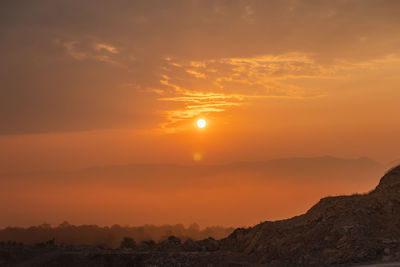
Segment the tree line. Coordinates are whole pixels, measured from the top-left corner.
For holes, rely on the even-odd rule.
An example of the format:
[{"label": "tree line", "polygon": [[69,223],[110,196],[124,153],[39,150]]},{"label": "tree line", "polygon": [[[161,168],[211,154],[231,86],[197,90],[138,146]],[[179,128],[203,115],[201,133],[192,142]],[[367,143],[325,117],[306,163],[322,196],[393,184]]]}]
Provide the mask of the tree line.
[{"label": "tree line", "polygon": [[100,227],[96,225],[82,225],[76,226],[63,221],[63,223],[55,227],[47,224],[25,228],[19,227],[8,227],[0,230],[0,242],[9,242],[9,241],[31,245],[39,244],[54,240],[57,244],[76,245],[81,245],[100,246],[106,248],[115,248],[120,247],[122,241],[126,236],[138,242],[145,241],[152,241],[159,242],[168,239],[169,236],[175,236],[184,241],[188,239],[199,240],[211,237],[215,239],[220,239],[229,235],[235,229],[232,227],[212,226],[201,229],[199,225],[194,223],[187,227],[181,224],[170,225],[168,224],[156,226],[157,225],[147,225],[135,227],[115,225],[111,226]]}]

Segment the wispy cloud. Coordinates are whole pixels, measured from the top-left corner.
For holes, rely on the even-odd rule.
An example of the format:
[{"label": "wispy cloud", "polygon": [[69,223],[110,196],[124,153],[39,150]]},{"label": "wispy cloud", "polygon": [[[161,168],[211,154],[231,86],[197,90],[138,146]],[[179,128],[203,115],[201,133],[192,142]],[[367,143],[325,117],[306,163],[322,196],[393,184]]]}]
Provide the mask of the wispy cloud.
[{"label": "wispy cloud", "polygon": [[73,58],[80,61],[85,60],[93,60],[116,65],[121,65],[121,63],[114,57],[119,53],[117,48],[111,45],[103,43],[94,43],[90,45],[85,42],[73,41],[68,41],[56,39],[55,44],[65,49],[66,53]]},{"label": "wispy cloud", "polygon": [[207,114],[218,112],[222,112],[231,107],[234,106],[240,105],[241,97],[239,96],[219,94],[209,93],[186,93],[190,95],[178,97],[164,98],[159,98],[159,100],[163,101],[167,101],[182,102],[185,106],[182,108],[174,109],[165,111],[165,113],[167,120],[161,125],[163,129],[167,130],[169,132],[174,132],[180,129],[178,123],[187,119],[191,119],[202,115]]},{"label": "wispy cloud", "polygon": [[181,104],[179,108],[176,108],[162,111],[165,117],[165,121],[161,124],[161,128],[167,132],[175,132],[182,129],[179,124],[183,121],[194,118],[199,116],[217,112],[222,112],[231,107],[241,105],[244,98],[245,97],[237,94],[228,94],[212,92],[190,91],[170,82],[168,76],[164,75],[160,83],[173,89],[173,91],[168,91],[157,89],[155,92],[161,95],[169,95],[167,96],[158,98],[159,101],[167,101]]},{"label": "wispy cloud", "polygon": [[195,61],[178,61],[168,57],[165,62],[164,71],[160,80],[160,87],[152,91],[162,96],[157,100],[180,104],[177,108],[165,110],[166,121],[160,126],[168,131],[175,131],[179,129],[179,124],[183,121],[204,115],[225,111],[232,107],[241,105],[254,98],[280,97],[297,99],[323,96],[325,92],[305,88],[290,82],[290,79],[302,78],[329,77],[335,73],[334,69],[322,66],[306,55],[298,54],[290,54],[278,56],[266,56],[246,58],[227,58],[215,60]]},{"label": "wispy cloud", "polygon": [[[360,70],[375,68],[381,63],[398,60],[398,56],[390,56],[383,59],[363,62],[354,62],[339,60],[328,63],[320,63],[312,55],[299,53],[291,53],[280,55],[268,55],[253,57],[227,58],[198,61],[188,61],[166,58],[160,81],[160,87],[152,89],[160,96],[157,100],[177,104],[161,112],[165,115],[165,120],[161,127],[167,131],[178,131],[184,121],[198,117],[226,111],[235,106],[240,106],[257,98],[281,98],[302,99],[323,97],[331,93],[327,88],[319,87],[315,81],[331,80],[342,80]],[[306,80],[312,80],[313,87],[304,86]]]},{"label": "wispy cloud", "polygon": [[197,78],[206,78],[206,75],[203,73],[190,69],[186,69],[186,72],[192,75]]},{"label": "wispy cloud", "polygon": [[79,42],[73,41],[62,41],[58,39],[56,40],[55,41],[56,45],[63,47],[67,53],[69,55],[75,59],[78,60],[82,60],[88,57],[87,53],[80,51],[77,47],[77,43]]},{"label": "wispy cloud", "polygon": [[97,51],[102,52],[100,51],[105,51],[113,54],[117,54],[118,52],[117,48],[113,46],[102,43],[97,43],[93,45],[94,50]]}]

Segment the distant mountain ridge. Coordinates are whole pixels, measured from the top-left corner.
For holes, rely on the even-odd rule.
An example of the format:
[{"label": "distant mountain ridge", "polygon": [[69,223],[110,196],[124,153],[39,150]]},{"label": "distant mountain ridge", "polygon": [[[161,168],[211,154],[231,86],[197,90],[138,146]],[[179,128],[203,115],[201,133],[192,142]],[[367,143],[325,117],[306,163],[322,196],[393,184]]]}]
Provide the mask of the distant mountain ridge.
[{"label": "distant mountain ridge", "polygon": [[290,158],[274,159],[265,161],[243,162],[238,162],[226,164],[214,165],[195,164],[191,165],[165,164],[138,164],[96,167],[89,168],[67,174],[66,176],[75,177],[84,177],[89,180],[92,176],[98,179],[107,179],[111,177],[116,180],[127,181],[134,181],[143,178],[148,181],[156,180],[161,185],[164,181],[171,180],[183,181],[185,183],[191,180],[198,180],[207,177],[216,177],[220,176],[233,177],[242,174],[249,178],[264,179],[315,181],[321,179],[325,179],[331,181],[344,181],[365,182],[365,179],[375,179],[384,173],[385,166],[371,159],[364,157],[352,159],[338,158],[330,156],[307,158]]},{"label": "distant mountain ridge", "polygon": [[318,164],[322,164],[320,168],[326,168],[326,166],[356,166],[385,167],[394,165],[397,161],[386,164],[381,164],[374,160],[367,157],[351,158],[343,158],[326,155],[327,156],[313,157],[297,157],[279,158],[260,161],[243,161],[221,164],[185,164],[159,163],[139,163],[115,165],[96,166],[70,171],[38,171],[32,172],[0,173],[0,177],[2,176],[15,175],[19,176],[30,175],[41,176],[39,175],[61,174],[70,175],[80,173],[110,173],[114,172],[118,173],[123,171],[128,172],[142,171],[155,172],[169,172],[184,171],[189,169],[200,170],[211,170],[212,172],[216,172],[228,169],[238,170],[272,168],[279,169],[281,170],[282,165],[288,166],[292,166],[295,168],[306,169],[310,167],[314,167]]},{"label": "distant mountain ridge", "polygon": [[[203,164],[184,165],[176,164],[162,164],[150,163],[104,166],[92,167],[70,172],[62,172],[66,175],[87,174],[93,174],[105,176],[110,175],[144,175],[148,176],[157,175],[166,175],[171,174],[178,175],[182,174],[186,175],[189,171],[191,176],[199,176],[214,175],[223,172],[252,171],[259,172],[286,173],[290,174],[305,171],[312,173],[333,169],[345,172],[350,171],[358,171],[359,169],[370,170],[383,170],[385,166],[369,158],[363,157],[352,159],[342,158],[338,158],[330,156],[322,156],[324,157],[296,158],[284,158],[261,161],[237,162],[225,164],[217,164],[213,165]],[[50,172],[53,174],[58,172]]]},{"label": "distant mountain ridge", "polygon": [[382,165],[374,160],[367,157],[351,158],[342,158],[330,156],[322,156],[320,157],[300,157],[280,158],[261,161],[241,161],[223,164],[193,164],[189,165],[173,164],[142,163],[121,165],[99,166],[91,167],[76,171],[79,172],[102,172],[120,169],[121,170],[129,170],[131,171],[140,169],[147,170],[154,170],[156,166],[157,169],[172,170],[193,168],[194,169],[212,169],[217,170],[229,168],[244,169],[248,168],[273,167],[277,167],[283,164],[306,168],[311,165],[319,164],[323,164],[322,169],[328,165],[348,165],[365,166],[369,165],[374,167]]},{"label": "distant mountain ridge", "polygon": [[[0,227],[15,225],[26,227],[48,222],[54,225],[66,220],[76,224],[88,224],[111,225],[117,223],[124,225],[169,224],[183,223],[187,225],[194,221],[206,226],[211,225],[237,226],[252,225],[264,220],[272,220],[285,218],[302,213],[313,203],[326,195],[360,193],[365,192],[378,182],[385,169],[381,164],[367,158],[345,159],[326,156],[313,158],[291,158],[277,159],[259,162],[240,162],[217,165],[138,164],[96,167],[67,172],[43,172],[22,174],[10,176],[0,176],[3,186],[0,190],[0,202],[11,203],[19,215],[15,216],[15,212],[6,206],[0,206],[0,212],[6,219],[0,222]],[[235,212],[238,207],[245,209],[246,215],[240,216]],[[13,188],[12,192],[6,188]],[[42,214],[39,218],[36,213]]]}]

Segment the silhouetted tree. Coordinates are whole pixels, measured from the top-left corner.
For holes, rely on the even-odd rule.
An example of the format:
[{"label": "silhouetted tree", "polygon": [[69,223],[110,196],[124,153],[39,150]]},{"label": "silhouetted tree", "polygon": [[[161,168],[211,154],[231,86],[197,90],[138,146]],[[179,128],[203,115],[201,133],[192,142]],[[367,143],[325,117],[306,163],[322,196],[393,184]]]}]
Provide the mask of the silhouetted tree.
[{"label": "silhouetted tree", "polygon": [[120,245],[120,248],[135,248],[136,246],[136,244],[135,240],[129,237],[124,237]]},{"label": "silhouetted tree", "polygon": [[57,227],[62,228],[67,228],[71,226],[71,223],[70,225],[68,221],[65,221],[63,222]]},{"label": "silhouetted tree", "polygon": [[190,224],[188,228],[188,230],[193,231],[198,231],[196,232],[200,231],[200,227],[199,224],[198,224],[194,222],[195,223]]}]

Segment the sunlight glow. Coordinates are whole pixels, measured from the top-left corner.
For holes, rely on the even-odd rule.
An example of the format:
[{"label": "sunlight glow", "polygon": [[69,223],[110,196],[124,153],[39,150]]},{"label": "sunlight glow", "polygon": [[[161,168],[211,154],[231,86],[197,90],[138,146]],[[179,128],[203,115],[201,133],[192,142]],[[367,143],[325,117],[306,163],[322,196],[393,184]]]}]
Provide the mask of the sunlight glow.
[{"label": "sunlight glow", "polygon": [[197,120],[197,127],[200,128],[204,128],[206,125],[206,121],[204,119],[201,119]]},{"label": "sunlight glow", "polygon": [[201,153],[194,153],[193,156],[193,160],[197,162],[202,160],[203,156]]}]

